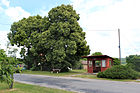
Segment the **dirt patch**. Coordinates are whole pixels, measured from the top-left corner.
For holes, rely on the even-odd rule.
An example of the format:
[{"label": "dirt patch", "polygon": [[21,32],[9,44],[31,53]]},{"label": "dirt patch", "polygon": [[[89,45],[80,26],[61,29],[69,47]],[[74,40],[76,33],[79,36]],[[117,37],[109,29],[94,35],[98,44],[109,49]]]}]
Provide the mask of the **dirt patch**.
[{"label": "dirt patch", "polygon": [[4,93],[14,91],[18,90],[15,88],[12,89],[5,89],[0,91],[0,93]]}]

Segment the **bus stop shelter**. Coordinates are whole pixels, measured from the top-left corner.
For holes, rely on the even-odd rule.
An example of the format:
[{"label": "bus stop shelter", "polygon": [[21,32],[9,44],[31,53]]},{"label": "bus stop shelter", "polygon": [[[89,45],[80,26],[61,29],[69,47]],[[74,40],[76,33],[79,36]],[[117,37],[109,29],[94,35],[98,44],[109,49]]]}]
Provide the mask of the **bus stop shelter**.
[{"label": "bus stop shelter", "polygon": [[101,71],[102,72],[111,67],[112,65],[113,67],[113,58],[109,56],[105,55],[99,55],[97,56],[83,56],[83,58],[87,58],[87,69],[88,73],[92,73]]}]

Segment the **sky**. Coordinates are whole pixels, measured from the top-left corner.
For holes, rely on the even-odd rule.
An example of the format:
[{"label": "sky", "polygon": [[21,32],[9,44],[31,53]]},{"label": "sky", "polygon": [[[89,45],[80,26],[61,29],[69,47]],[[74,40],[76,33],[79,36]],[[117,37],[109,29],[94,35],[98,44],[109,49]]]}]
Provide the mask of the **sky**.
[{"label": "sky", "polygon": [[121,55],[124,59],[127,56],[131,55],[140,54],[140,10],[139,12],[140,6],[140,0],[0,0],[0,44],[1,44],[0,48],[5,49],[6,51],[6,46],[8,39],[7,40],[7,35],[10,31],[11,23],[16,22],[24,17],[26,18],[30,16],[34,16],[38,14],[42,16],[47,16],[48,12],[53,8],[62,4],[68,5],[66,4],[68,4],[72,5],[78,14],[80,14],[80,20],[78,21],[84,32],[86,32],[86,40],[88,45],[90,46],[91,54],[95,52],[101,52],[105,55],[108,55],[112,57],[119,57],[119,52],[118,45],[119,47],[118,32],[118,28],[120,29],[121,47]]}]

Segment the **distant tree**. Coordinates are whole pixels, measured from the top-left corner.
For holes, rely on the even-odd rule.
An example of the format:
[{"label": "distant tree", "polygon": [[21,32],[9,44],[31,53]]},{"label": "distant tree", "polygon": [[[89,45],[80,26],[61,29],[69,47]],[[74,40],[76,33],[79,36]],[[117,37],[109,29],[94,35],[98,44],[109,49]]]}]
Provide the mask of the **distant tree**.
[{"label": "distant tree", "polygon": [[126,61],[127,65],[131,67],[133,69],[140,72],[140,55],[128,55],[130,56],[126,57]]},{"label": "distant tree", "polygon": [[16,59],[16,54],[18,50],[17,48],[9,48],[8,53],[11,57],[15,57]]},{"label": "distant tree", "polygon": [[113,65],[120,65],[120,59],[116,58],[113,58]]},{"label": "distant tree", "polygon": [[92,53],[92,56],[100,55],[104,55],[100,52],[94,52],[96,53]]},{"label": "distant tree", "polygon": [[11,47],[10,41],[7,41],[6,50],[6,51],[8,55],[8,56],[13,57],[17,58],[16,57],[16,54],[18,50],[18,49],[12,46]]}]

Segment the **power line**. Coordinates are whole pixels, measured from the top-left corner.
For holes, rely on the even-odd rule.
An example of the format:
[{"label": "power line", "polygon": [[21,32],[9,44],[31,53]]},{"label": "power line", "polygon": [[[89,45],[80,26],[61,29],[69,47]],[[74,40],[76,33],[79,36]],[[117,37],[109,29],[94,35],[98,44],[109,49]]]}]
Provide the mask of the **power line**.
[{"label": "power line", "polygon": [[117,31],[115,30],[84,30],[87,31]]},{"label": "power line", "polygon": [[120,29],[118,28],[119,29],[114,30],[116,29],[112,30],[85,30],[88,31],[118,31],[118,35],[119,43],[118,49],[119,47],[119,54],[120,64],[121,62],[121,52],[120,39]]},{"label": "power line", "polygon": [[130,48],[136,51],[137,53],[140,52],[136,46],[124,35],[123,34],[123,38],[125,38],[125,40],[129,43],[131,47],[132,47],[134,48]]}]

